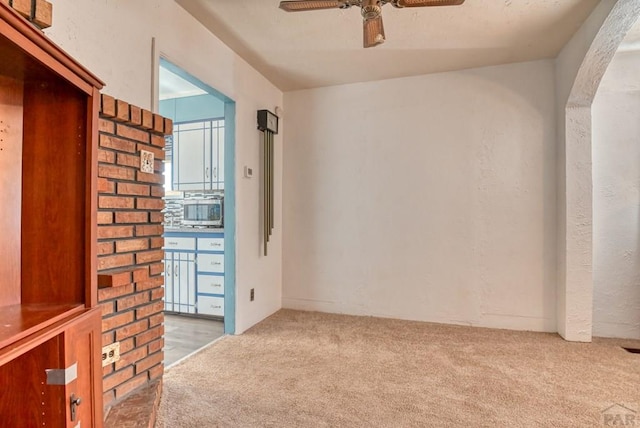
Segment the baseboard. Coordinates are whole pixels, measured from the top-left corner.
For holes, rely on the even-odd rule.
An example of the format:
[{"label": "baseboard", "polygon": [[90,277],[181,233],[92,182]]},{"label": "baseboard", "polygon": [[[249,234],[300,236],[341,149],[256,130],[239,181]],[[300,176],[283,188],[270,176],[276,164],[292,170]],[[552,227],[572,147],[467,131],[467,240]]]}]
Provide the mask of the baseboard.
[{"label": "baseboard", "polygon": [[469,319],[464,316],[447,318],[426,314],[422,317],[410,317],[400,313],[371,311],[366,307],[346,305],[338,302],[290,298],[283,298],[283,308],[297,310],[361,316],[370,316],[414,321],[488,328],[524,331],[544,332],[553,333],[557,332],[556,318],[546,318],[511,315],[483,314],[477,319]]}]

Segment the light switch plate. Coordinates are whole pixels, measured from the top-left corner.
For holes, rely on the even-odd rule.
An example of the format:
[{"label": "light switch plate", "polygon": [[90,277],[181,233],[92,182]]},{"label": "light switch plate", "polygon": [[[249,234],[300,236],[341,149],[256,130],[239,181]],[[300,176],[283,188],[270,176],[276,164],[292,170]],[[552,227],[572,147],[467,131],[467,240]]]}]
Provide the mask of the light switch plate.
[{"label": "light switch plate", "polygon": [[140,170],[141,172],[145,173],[154,174],[154,153],[144,150],[140,150],[140,161],[141,159]]},{"label": "light switch plate", "polygon": [[253,176],[253,168],[246,166],[244,168],[244,176],[247,178],[252,178]]}]

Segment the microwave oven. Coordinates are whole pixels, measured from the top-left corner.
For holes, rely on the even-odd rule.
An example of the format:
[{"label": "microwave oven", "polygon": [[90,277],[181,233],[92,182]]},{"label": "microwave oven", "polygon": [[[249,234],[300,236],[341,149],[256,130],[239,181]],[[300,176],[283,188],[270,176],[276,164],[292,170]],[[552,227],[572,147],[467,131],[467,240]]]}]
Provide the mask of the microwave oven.
[{"label": "microwave oven", "polygon": [[183,203],[183,225],[194,226],[223,227],[223,219],[224,203],[222,198],[217,198],[215,199],[201,199],[185,200]]}]

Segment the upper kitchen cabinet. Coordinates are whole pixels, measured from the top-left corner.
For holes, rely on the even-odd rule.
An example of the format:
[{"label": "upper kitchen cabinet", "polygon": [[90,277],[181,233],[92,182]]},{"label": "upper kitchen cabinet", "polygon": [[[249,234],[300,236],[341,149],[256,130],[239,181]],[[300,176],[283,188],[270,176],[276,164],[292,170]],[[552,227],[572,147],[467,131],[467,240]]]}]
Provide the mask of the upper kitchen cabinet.
[{"label": "upper kitchen cabinet", "polygon": [[174,129],[172,149],[172,190],[185,191],[224,190],[224,150],[225,132],[224,119],[217,119],[174,124]]},{"label": "upper kitchen cabinet", "polygon": [[100,80],[70,57],[6,5],[0,2],[0,425],[8,426],[102,427],[101,312],[97,306],[96,233],[97,128]]},{"label": "upper kitchen cabinet", "polygon": [[162,58],[160,64],[159,93],[159,112],[164,116],[172,119],[174,124],[174,133],[166,147],[165,171],[167,184],[175,191],[207,191],[224,189],[225,103],[207,91],[207,86],[192,76]]}]

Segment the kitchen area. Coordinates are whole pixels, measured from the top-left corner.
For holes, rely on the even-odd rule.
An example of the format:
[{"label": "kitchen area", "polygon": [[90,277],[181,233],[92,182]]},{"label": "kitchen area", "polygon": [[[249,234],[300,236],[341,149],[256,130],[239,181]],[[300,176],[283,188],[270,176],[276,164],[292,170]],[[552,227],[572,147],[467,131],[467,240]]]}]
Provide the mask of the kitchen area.
[{"label": "kitchen area", "polygon": [[224,224],[225,204],[225,104],[216,93],[210,93],[205,85],[171,63],[161,59],[159,78],[159,113],[174,120],[173,135],[166,137],[165,182],[164,236],[165,292],[165,367],[168,367],[224,334],[225,328],[225,234]]}]

